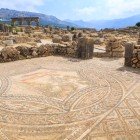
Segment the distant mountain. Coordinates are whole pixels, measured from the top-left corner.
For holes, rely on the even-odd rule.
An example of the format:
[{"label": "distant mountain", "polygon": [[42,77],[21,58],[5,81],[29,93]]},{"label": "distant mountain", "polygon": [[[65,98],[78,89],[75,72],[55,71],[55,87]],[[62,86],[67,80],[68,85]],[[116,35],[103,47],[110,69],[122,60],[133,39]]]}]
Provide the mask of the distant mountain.
[{"label": "distant mountain", "polygon": [[85,21],[81,20],[73,21],[68,19],[68,20],[63,21],[55,17],[56,16],[42,14],[40,13],[31,12],[23,11],[12,10],[3,8],[1,8],[0,11],[0,20],[4,20],[5,21],[9,20],[13,17],[39,17],[40,19],[40,24],[43,25],[50,25],[60,27],[68,27],[66,26],[75,27],[92,28],[100,29],[109,28],[122,28],[130,26],[134,26],[137,22],[140,22],[140,15],[137,15],[126,18],[119,19],[107,20],[99,20]]},{"label": "distant mountain", "polygon": [[10,20],[12,17],[34,17],[32,16],[37,17],[41,18],[40,19],[40,24],[43,25],[51,25],[61,27],[65,27],[69,26],[72,27],[74,27],[72,26],[77,27],[75,24],[65,21],[60,20],[54,16],[42,14],[41,13],[37,13],[24,11],[11,10],[9,9],[1,8],[0,11],[0,19],[6,20]]},{"label": "distant mountain", "polygon": [[64,21],[70,22],[79,26],[87,28],[94,28],[98,29],[111,28],[122,28],[130,26],[134,26],[137,22],[140,22],[140,15],[134,15],[136,16],[132,16],[127,18],[118,19],[108,20],[95,20],[89,21],[85,22],[87,21],[77,20],[79,21],[66,20]]}]

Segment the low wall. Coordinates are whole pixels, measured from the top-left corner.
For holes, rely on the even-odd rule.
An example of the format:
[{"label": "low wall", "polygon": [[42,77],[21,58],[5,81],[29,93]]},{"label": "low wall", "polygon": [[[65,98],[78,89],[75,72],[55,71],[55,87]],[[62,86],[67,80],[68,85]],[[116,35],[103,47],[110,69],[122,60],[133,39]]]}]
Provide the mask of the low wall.
[{"label": "low wall", "polygon": [[131,61],[132,65],[132,67],[136,68],[140,68],[140,45],[135,45],[134,48],[133,53],[133,57]]},{"label": "low wall", "polygon": [[109,40],[106,47],[106,51],[110,56],[111,57],[115,57],[120,58],[124,56],[124,48],[119,40],[115,39],[113,40]]},{"label": "low wall", "polygon": [[125,47],[125,66],[136,68],[140,68],[140,45],[134,45],[136,44],[129,42],[131,43],[127,43]]},{"label": "low wall", "polygon": [[124,45],[123,47],[122,42],[116,39],[112,39],[108,41],[106,45],[106,52],[94,52],[94,56],[97,57],[104,57],[119,58],[124,57]]},{"label": "low wall", "polygon": [[0,62],[7,62],[19,60],[24,59],[28,59],[38,57],[44,57],[52,55],[58,55],[70,57],[77,57],[77,46],[73,43],[68,45],[62,44],[57,44],[47,45],[43,45],[39,47],[33,47],[19,46],[14,48],[12,47],[6,47],[0,51]]},{"label": "low wall", "polygon": [[19,60],[23,59],[27,59],[37,57],[43,57],[53,55],[58,55],[68,57],[78,58],[85,59],[91,59],[93,56],[93,49],[94,43],[92,39],[90,38],[79,38],[78,42],[73,41],[71,42],[64,42],[60,44],[61,43],[56,43],[43,45],[39,47],[34,47],[20,46],[13,48],[15,47],[6,47],[0,51],[0,62],[7,62]]}]

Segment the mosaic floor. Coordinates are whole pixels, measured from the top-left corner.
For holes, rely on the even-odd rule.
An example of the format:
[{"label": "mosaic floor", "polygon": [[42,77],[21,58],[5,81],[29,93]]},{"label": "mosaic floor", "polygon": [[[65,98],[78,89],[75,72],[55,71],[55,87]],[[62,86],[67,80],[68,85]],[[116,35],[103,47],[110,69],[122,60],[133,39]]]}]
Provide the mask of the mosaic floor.
[{"label": "mosaic floor", "polygon": [[46,58],[42,58],[20,61],[9,63],[0,64],[0,140],[140,140],[140,70],[123,67],[123,59],[102,59],[96,58],[89,60],[82,61],[74,59],[68,59],[60,57],[48,57]]}]

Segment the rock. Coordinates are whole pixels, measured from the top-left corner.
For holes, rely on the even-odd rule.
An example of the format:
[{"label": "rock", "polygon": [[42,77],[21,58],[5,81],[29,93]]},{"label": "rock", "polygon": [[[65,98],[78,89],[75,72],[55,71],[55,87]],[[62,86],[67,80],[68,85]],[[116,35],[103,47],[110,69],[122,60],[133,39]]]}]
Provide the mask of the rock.
[{"label": "rock", "polygon": [[71,42],[72,40],[72,35],[71,34],[67,34],[62,36],[62,41],[67,42]]},{"label": "rock", "polygon": [[41,40],[42,39],[36,38],[35,41],[37,43],[42,43]]},{"label": "rock", "polygon": [[41,56],[42,56],[46,53],[47,49],[44,45],[41,45],[38,49],[38,55]]},{"label": "rock", "polygon": [[28,42],[27,44],[31,46],[37,46],[37,42]]},{"label": "rock", "polygon": [[32,57],[37,57],[38,55],[37,50],[38,52],[38,48],[36,47],[32,47],[31,46],[30,51]]},{"label": "rock", "polygon": [[140,48],[139,44],[137,47],[137,44],[134,48],[133,53],[133,57],[131,61],[133,67],[136,68],[140,68],[140,51],[139,46]]},{"label": "rock", "polygon": [[34,40],[32,38],[28,37],[24,36],[26,37],[22,36],[23,37],[20,36],[16,37],[18,36],[14,37],[14,39],[13,39],[15,43],[21,43],[34,42]]},{"label": "rock", "polygon": [[99,45],[103,44],[104,42],[103,37],[102,39],[100,38],[95,38],[94,40],[94,44]]},{"label": "rock", "polygon": [[12,47],[5,47],[7,48],[3,48],[1,51],[0,55],[1,61],[6,62],[12,61],[19,60],[20,56],[19,51]]},{"label": "rock", "polygon": [[12,46],[14,44],[13,41],[14,40],[5,40],[3,43],[7,46]]},{"label": "rock", "polygon": [[78,38],[77,34],[75,33],[74,32],[72,39],[74,41],[76,41]]},{"label": "rock", "polygon": [[78,33],[78,38],[83,37],[83,33],[81,32]]},{"label": "rock", "polygon": [[121,43],[121,41],[120,41],[114,37],[111,37],[107,42],[106,48],[106,52],[110,54],[110,57],[114,57],[119,58],[124,56],[124,48]]},{"label": "rock", "polygon": [[62,37],[55,35],[53,39],[52,40],[53,43],[60,43],[62,41]]},{"label": "rock", "polygon": [[28,47],[24,46],[19,46],[15,48],[20,52],[20,55],[27,58],[27,57],[31,55],[30,50]]}]

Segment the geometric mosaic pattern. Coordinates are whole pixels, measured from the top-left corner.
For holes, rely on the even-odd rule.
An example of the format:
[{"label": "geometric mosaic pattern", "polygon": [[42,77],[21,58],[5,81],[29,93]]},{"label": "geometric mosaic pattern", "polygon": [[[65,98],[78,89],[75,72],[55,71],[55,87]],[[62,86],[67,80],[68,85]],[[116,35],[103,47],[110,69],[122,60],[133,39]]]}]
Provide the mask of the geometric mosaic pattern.
[{"label": "geometric mosaic pattern", "polygon": [[89,60],[81,61],[74,59],[65,59],[61,57],[46,57],[48,58],[43,58],[0,64],[0,140],[139,140],[140,138],[140,71],[129,68],[123,68],[123,59],[116,60],[110,59],[103,59],[96,58]]}]

